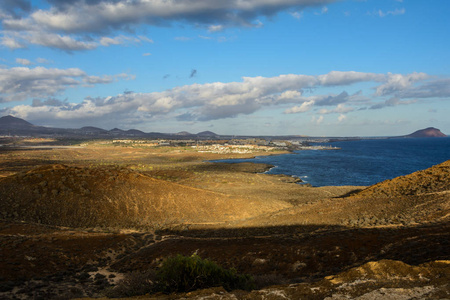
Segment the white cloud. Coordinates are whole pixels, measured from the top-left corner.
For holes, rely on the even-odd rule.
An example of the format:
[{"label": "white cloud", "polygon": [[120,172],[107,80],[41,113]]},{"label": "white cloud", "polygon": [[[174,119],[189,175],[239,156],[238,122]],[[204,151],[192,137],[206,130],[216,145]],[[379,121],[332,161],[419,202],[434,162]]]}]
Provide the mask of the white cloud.
[{"label": "white cloud", "polygon": [[314,14],[319,15],[326,14],[328,11],[328,9],[325,5],[324,7],[322,7],[320,12],[317,12]]},{"label": "white cloud", "polygon": [[286,114],[290,114],[307,112],[308,111],[314,106],[315,102],[313,101],[308,101],[303,103],[299,106],[296,106],[286,110],[285,111]]},{"label": "white cloud", "polygon": [[[241,115],[248,115],[264,108],[294,104],[291,108],[285,108],[284,113],[300,113],[310,111],[315,108],[320,108],[314,122],[323,122],[323,115],[333,113],[344,115],[354,110],[382,108],[397,105],[413,104],[417,100],[403,96],[409,93],[418,94],[422,86],[425,90],[423,97],[436,95],[426,94],[435,86],[441,87],[441,95],[447,95],[445,99],[450,99],[450,92],[443,87],[449,80],[430,78],[423,73],[401,74],[381,74],[346,72],[331,72],[327,74],[316,76],[297,74],[290,74],[273,77],[243,77],[242,81],[225,83],[219,82],[181,86],[160,92],[140,93],[129,92],[103,98],[87,98],[79,104],[65,102],[60,106],[48,106],[48,113],[54,118],[68,120],[104,120],[108,119],[121,120],[143,119],[150,120],[177,120],[185,122],[215,120],[235,117]],[[0,98],[3,97],[3,102],[32,98],[41,98],[50,97],[67,88],[90,84],[101,84],[120,79],[129,79],[130,75],[122,74],[114,76],[90,76],[78,69],[59,70],[43,68],[39,71],[22,67],[23,70],[1,70],[0,75]],[[350,85],[359,82],[372,82],[379,85],[376,89],[384,92],[379,95],[373,94],[371,98],[363,96],[360,91],[350,95],[345,91],[338,94],[321,94],[316,92],[323,86],[337,88],[345,84]],[[45,101],[35,108],[24,105],[11,108],[8,112],[32,120],[45,110],[45,103],[55,103],[55,101]],[[315,94],[305,97],[301,94],[304,89],[313,89]],[[47,75],[34,75],[24,79],[25,75],[38,72]],[[398,84],[398,82],[409,82],[409,84]],[[417,86],[410,83],[423,83]]]},{"label": "white cloud", "polygon": [[320,80],[321,85],[328,86],[343,85],[347,85],[358,82],[367,81],[371,81],[380,82],[385,80],[385,74],[367,73],[351,71],[344,72],[340,71],[332,71],[327,74],[318,76],[319,82]]},{"label": "white cloud", "polygon": [[339,123],[340,122],[342,122],[348,117],[346,115],[342,114],[340,114],[338,118]]},{"label": "white cloud", "polygon": [[23,65],[30,65],[33,63],[30,60],[21,58],[16,58],[16,63]]},{"label": "white cloud", "polygon": [[302,94],[300,91],[294,90],[288,90],[282,93],[281,94],[278,99],[279,101],[288,100],[298,99],[300,98]]},{"label": "white cloud", "polygon": [[430,76],[424,73],[419,73],[415,72],[410,74],[405,75],[401,74],[397,74],[387,73],[387,79],[384,83],[376,88],[376,94],[380,96],[385,95],[391,94],[398,91],[404,90],[412,86],[414,83],[428,79]]},{"label": "white cloud", "polygon": [[26,48],[26,45],[22,42],[21,42],[14,37],[12,36],[4,36],[0,38],[0,45],[2,45],[13,50],[16,49]]},{"label": "white cloud", "polygon": [[294,11],[296,12],[292,12],[290,13],[292,17],[293,17],[299,20],[303,17],[303,13],[302,11],[298,12],[300,11]]},{"label": "white cloud", "polygon": [[20,31],[22,32],[3,31],[4,36],[0,40],[0,44],[11,49],[26,48],[28,44],[38,45],[46,47],[54,48],[70,52],[75,51],[93,50],[101,46],[122,45],[132,43],[137,43],[146,42],[153,43],[153,41],[145,36],[131,37],[122,35],[114,37],[100,37],[98,41],[93,41],[92,39],[86,40],[82,37],[76,38],[70,35],[64,35],[53,33],[46,31]]},{"label": "white cloud", "polygon": [[44,58],[37,58],[36,61],[37,63],[42,64],[48,64],[52,62],[52,61],[49,60]]},{"label": "white cloud", "polygon": [[312,123],[318,125],[319,125],[323,122],[324,118],[322,114],[321,116],[318,117],[314,116],[312,117],[311,122]]},{"label": "white cloud", "polygon": [[406,11],[405,8],[400,8],[402,9],[396,9],[392,11],[383,12],[382,10],[378,10],[377,15],[381,17],[384,17],[390,15],[394,16],[398,15],[402,15],[405,14]]},{"label": "white cloud", "polygon": [[[281,11],[289,9],[300,9],[334,2],[337,0],[289,0],[267,1],[244,0],[238,1],[211,1],[193,0],[189,1],[139,0],[131,1],[125,0],[110,1],[76,2],[72,5],[53,7],[48,10],[38,10],[31,15],[31,20],[43,27],[68,32],[100,32],[113,28],[117,28],[144,23],[156,25],[174,21],[185,20],[197,24],[205,24],[212,26],[228,24],[234,26],[250,26],[254,25],[253,21],[259,16],[271,16]],[[326,6],[321,11],[327,11]]]},{"label": "white cloud", "polygon": [[355,110],[353,107],[348,107],[344,105],[346,104],[340,103],[342,104],[338,104],[334,109],[326,109],[324,108],[319,110],[319,113],[322,114],[340,113],[341,115],[346,113],[351,112]]},{"label": "white cloud", "polygon": [[97,44],[93,42],[83,41],[77,40],[69,36],[62,35],[45,32],[32,32],[29,34],[27,34],[21,37],[32,44],[39,45],[47,47],[55,48],[67,51],[71,51],[90,50],[97,48]]},{"label": "white cloud", "polygon": [[208,31],[211,32],[216,32],[221,31],[225,28],[224,27],[223,25],[211,25],[208,27]]},{"label": "white cloud", "polygon": [[138,37],[141,41],[150,43],[154,43],[155,42],[151,39],[145,36],[139,35]]},{"label": "white cloud", "polygon": [[[281,11],[296,11],[298,16],[304,8],[318,6],[334,2],[338,0],[299,0],[257,1],[253,0],[225,1],[214,1],[192,0],[188,1],[144,0],[98,0],[92,1],[72,0],[70,1],[48,1],[54,5],[47,9],[39,9],[24,17],[6,15],[2,22],[3,27],[1,44],[11,49],[24,48],[29,44],[33,44],[70,51],[91,50],[101,45],[106,46],[122,44],[132,38],[114,37],[106,36],[112,32],[118,30],[130,32],[143,24],[158,26],[178,22],[183,22],[202,27],[212,32],[217,32],[229,27],[259,27],[264,26],[258,17],[270,17]],[[152,39],[142,36],[138,36],[138,40],[153,43]],[[94,36],[102,36],[99,42],[91,42]],[[327,7],[323,6],[322,13],[327,12]]]},{"label": "white cloud", "polygon": [[129,43],[139,43],[142,41],[153,43],[154,42],[146,37],[142,36],[138,37],[140,38],[130,37],[121,35],[113,38],[107,37],[101,37],[99,43],[103,46],[117,45],[121,45]]},{"label": "white cloud", "polygon": [[64,69],[49,69],[42,67],[29,68],[27,67],[16,67],[14,68],[0,68],[0,102],[24,101],[29,98],[44,98],[53,96],[67,89],[82,85],[89,85],[109,83],[120,78],[126,78],[127,74],[121,74],[114,76],[105,76],[101,77],[95,76],[90,76],[80,69],[76,68]]}]

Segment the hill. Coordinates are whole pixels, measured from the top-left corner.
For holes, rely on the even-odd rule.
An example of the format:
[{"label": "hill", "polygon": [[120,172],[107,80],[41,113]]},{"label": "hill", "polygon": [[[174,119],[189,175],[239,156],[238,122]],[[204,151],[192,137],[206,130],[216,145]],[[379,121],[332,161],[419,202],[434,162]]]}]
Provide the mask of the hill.
[{"label": "hill", "polygon": [[404,136],[407,137],[419,138],[430,137],[446,137],[446,135],[442,133],[439,129],[432,127],[430,127],[428,128],[416,131],[414,133]]},{"label": "hill", "polygon": [[250,201],[240,198],[190,187],[153,178],[129,169],[109,167],[81,168],[57,164],[42,167],[26,172],[0,179],[0,194],[2,198],[0,210],[4,219],[33,222],[50,225],[77,227],[149,228],[170,226],[181,224],[205,223],[216,224],[250,218],[260,214],[289,207],[286,203],[279,201]]},{"label": "hill", "polygon": [[5,128],[9,128],[13,129],[20,128],[29,128],[34,126],[34,125],[22,119],[18,118],[9,115],[7,116],[0,117],[0,127]]},{"label": "hill", "polygon": [[350,226],[374,226],[423,224],[428,223],[449,221],[450,215],[450,160],[425,170],[415,172],[411,174],[384,181],[359,191],[342,197],[319,200],[309,205],[302,205],[295,208],[277,212],[248,221],[245,225],[255,225],[266,219],[271,219],[271,225],[290,225],[302,220],[303,224],[340,224]]}]

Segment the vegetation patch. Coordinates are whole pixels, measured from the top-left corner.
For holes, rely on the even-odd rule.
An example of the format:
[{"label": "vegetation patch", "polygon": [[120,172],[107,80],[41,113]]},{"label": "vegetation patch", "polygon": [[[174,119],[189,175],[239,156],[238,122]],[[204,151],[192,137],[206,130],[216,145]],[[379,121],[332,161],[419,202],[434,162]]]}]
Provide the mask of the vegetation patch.
[{"label": "vegetation patch", "polygon": [[156,279],[157,281],[156,290],[166,293],[183,292],[189,292],[194,290],[221,286],[229,291],[237,289],[250,290],[254,288],[253,280],[251,276],[238,274],[235,269],[225,269],[214,262],[207,259],[203,259],[199,256],[194,254],[188,257],[181,255],[174,256],[166,259],[157,273]]}]

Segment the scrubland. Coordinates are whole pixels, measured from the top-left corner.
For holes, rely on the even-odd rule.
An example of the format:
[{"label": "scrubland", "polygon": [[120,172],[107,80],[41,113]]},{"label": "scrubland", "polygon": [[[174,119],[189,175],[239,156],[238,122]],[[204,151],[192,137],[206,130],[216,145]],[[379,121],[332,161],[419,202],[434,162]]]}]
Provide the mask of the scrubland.
[{"label": "scrubland", "polygon": [[86,297],[127,296],[119,288],[151,285],[151,277],[144,277],[159,269],[166,258],[181,254],[187,256],[195,254],[252,277],[255,283],[254,291],[225,291],[222,286],[180,294],[147,294],[138,299],[178,299],[182,298],[235,299],[376,299],[389,294],[394,299],[436,299],[450,297],[450,244],[450,161],[434,167],[368,187],[312,187],[300,184],[293,177],[269,175],[262,173],[272,166],[247,163],[236,164],[212,163],[208,161],[225,158],[238,158],[281,153],[200,153],[189,147],[162,147],[121,143],[115,145],[98,142],[85,142],[67,147],[55,147],[53,141],[46,141],[44,148],[42,141],[29,148],[0,147],[0,298],[35,299],[66,299]]}]

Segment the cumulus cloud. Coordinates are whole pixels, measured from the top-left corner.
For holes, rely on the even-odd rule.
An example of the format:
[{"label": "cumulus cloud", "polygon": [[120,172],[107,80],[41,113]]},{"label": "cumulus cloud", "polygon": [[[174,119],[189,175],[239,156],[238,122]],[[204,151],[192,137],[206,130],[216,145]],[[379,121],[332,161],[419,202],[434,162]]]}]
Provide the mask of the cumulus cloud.
[{"label": "cumulus cloud", "polygon": [[[439,87],[441,95],[447,95],[445,99],[450,99],[449,89],[443,86],[450,81],[444,78],[436,79],[420,73],[404,74],[379,74],[347,72],[331,72],[327,74],[317,76],[297,74],[290,74],[273,77],[244,77],[238,82],[218,82],[181,86],[160,92],[141,93],[129,92],[109,97],[87,98],[80,103],[36,101],[33,106],[21,105],[9,109],[8,113],[31,120],[43,114],[52,118],[64,120],[139,119],[154,120],[205,121],[236,117],[240,115],[248,115],[262,109],[270,109],[276,106],[284,108],[284,113],[289,114],[316,111],[318,114],[312,122],[318,123],[322,122],[325,114],[338,114],[341,121],[348,112],[365,108],[380,109],[391,106],[412,104],[418,101],[414,98],[405,98],[408,93],[418,95],[422,86],[425,90],[422,97],[433,97],[437,94],[426,94],[434,87]],[[127,73],[114,76],[90,76],[78,69],[59,70],[51,69],[36,69],[21,68],[24,70],[6,70],[6,81],[4,73],[0,73],[0,97],[12,101],[26,98],[50,98],[60,91],[81,85],[107,83],[118,78],[128,78]],[[346,90],[335,94],[320,94],[321,87],[338,89],[345,84],[350,85],[359,82],[373,82],[375,91],[384,91],[380,93],[375,92],[371,97],[364,96],[360,91],[350,95]],[[314,95],[303,96],[303,90],[314,89]],[[46,75],[23,75],[41,73]],[[58,77],[51,74],[60,72]],[[292,103],[292,107],[285,107]]]},{"label": "cumulus cloud", "polygon": [[16,38],[12,36],[2,36],[0,39],[0,45],[4,45],[3,46],[13,50],[16,49],[20,49],[28,47],[26,45],[26,44],[20,41]]},{"label": "cumulus cloud", "polygon": [[110,83],[118,78],[126,78],[127,74],[121,74],[114,76],[105,76],[101,77],[95,76],[90,76],[80,69],[76,68],[64,69],[50,69],[42,67],[31,68],[25,67],[17,67],[13,68],[0,68],[0,92],[1,102],[23,101],[29,98],[44,98],[55,95],[67,89],[82,85],[89,85]]},{"label": "cumulus cloud", "polygon": [[309,111],[313,106],[314,106],[315,102],[311,100],[303,103],[299,106],[295,106],[289,109],[285,110],[285,113],[288,114],[300,113]]},{"label": "cumulus cloud", "polygon": [[446,98],[450,97],[450,78],[437,78],[427,81],[422,82],[413,86],[410,84],[407,89],[403,89],[396,92],[396,96],[400,98],[433,98],[435,97]]},{"label": "cumulus cloud", "polygon": [[86,41],[78,40],[66,35],[62,35],[43,31],[31,31],[27,32],[9,32],[4,35],[0,40],[0,44],[11,49],[26,48],[28,44],[33,44],[52,48],[56,48],[62,50],[70,52],[72,51],[89,50],[97,48],[98,44],[94,42],[90,41]]},{"label": "cumulus cloud", "polygon": [[376,94],[380,96],[388,95],[398,91],[401,91],[413,86],[414,83],[428,79],[430,76],[424,73],[419,73],[415,72],[410,74],[405,75],[401,74],[397,74],[387,73],[387,79],[384,83],[376,88]]},{"label": "cumulus cloud", "polygon": [[84,37],[78,37],[69,35],[53,33],[52,32],[44,31],[29,30],[27,31],[3,31],[3,35],[0,39],[0,45],[11,49],[26,48],[28,44],[38,45],[62,50],[67,52],[93,50],[101,46],[122,45],[131,43],[152,42],[154,41],[142,36],[138,37],[130,37],[122,35],[114,37],[100,37],[97,41],[91,38],[87,39]]},{"label": "cumulus cloud", "polygon": [[[105,46],[122,44],[132,38],[104,36],[116,31],[131,32],[144,24],[155,26],[168,25],[178,22],[183,22],[203,27],[210,32],[217,32],[229,27],[262,27],[262,22],[257,18],[264,17],[271,17],[282,11],[296,11],[300,13],[305,7],[322,6],[322,14],[328,10],[325,5],[338,0],[284,0],[272,1],[238,0],[223,1],[215,0],[211,1],[195,0],[182,1],[146,0],[47,0],[52,6],[47,9],[39,9],[33,12],[27,0],[3,0],[0,10],[9,11],[2,22],[3,27],[1,45],[12,49],[23,48],[28,44],[35,44],[69,51],[92,50],[100,45]],[[20,16],[11,13],[19,10],[29,12],[29,16]],[[139,36],[139,41],[154,42],[150,39]],[[98,42],[91,42],[96,36],[102,36]]]},{"label": "cumulus cloud", "polygon": [[30,60],[21,58],[16,58],[16,63],[23,65],[30,65],[33,63]]},{"label": "cumulus cloud", "polygon": [[244,0],[214,1],[191,0],[187,1],[141,0],[130,1],[126,0],[105,1],[51,1],[55,5],[48,10],[38,10],[29,17],[41,26],[60,31],[69,32],[104,32],[112,29],[123,28],[135,24],[147,23],[153,25],[165,24],[176,21],[185,21],[196,24],[203,24],[212,29],[220,29],[220,26],[252,26],[259,16],[272,16],[283,10],[294,9],[302,9],[306,7],[317,6],[337,1],[335,0],[289,0],[267,1]]}]

